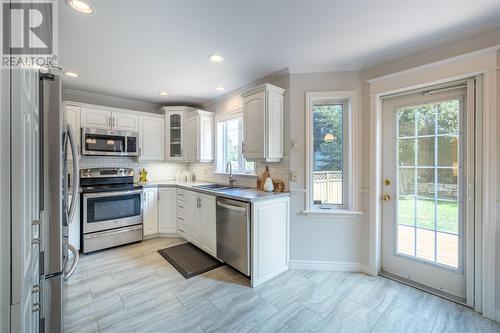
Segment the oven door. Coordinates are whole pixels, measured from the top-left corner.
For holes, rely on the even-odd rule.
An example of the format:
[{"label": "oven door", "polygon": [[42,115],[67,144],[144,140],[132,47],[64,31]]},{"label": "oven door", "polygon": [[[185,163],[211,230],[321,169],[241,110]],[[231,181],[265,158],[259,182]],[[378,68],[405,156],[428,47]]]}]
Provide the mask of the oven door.
[{"label": "oven door", "polygon": [[134,190],[130,191],[109,192],[93,193],[83,193],[83,233],[89,233],[112,229],[127,226],[139,224],[143,223],[142,194],[142,190]]}]

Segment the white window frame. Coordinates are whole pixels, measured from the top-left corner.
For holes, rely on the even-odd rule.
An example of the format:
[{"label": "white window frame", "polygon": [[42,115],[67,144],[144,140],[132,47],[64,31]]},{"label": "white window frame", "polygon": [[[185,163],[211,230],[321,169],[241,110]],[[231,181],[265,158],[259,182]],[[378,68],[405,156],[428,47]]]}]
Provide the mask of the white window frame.
[{"label": "white window frame", "polygon": [[238,175],[244,175],[255,176],[255,162],[254,165],[254,169],[249,171],[245,170],[245,162],[243,154],[242,146],[243,138],[243,124],[244,118],[242,108],[234,111],[224,113],[220,115],[216,115],[216,123],[215,127],[216,133],[216,173],[223,174],[227,174],[226,169],[225,151],[226,147],[226,141],[227,137],[224,133],[220,133],[220,128],[219,124],[224,122],[229,121],[240,118],[239,126],[238,151],[239,160],[238,158],[238,169],[236,170],[232,169],[232,173]]},{"label": "white window frame", "polygon": [[[322,216],[331,214],[346,215],[357,215],[361,213],[354,210],[354,200],[353,175],[354,171],[353,164],[353,141],[354,137],[353,132],[353,115],[357,106],[357,91],[324,91],[320,92],[306,92],[306,195],[306,209],[303,213],[309,216]],[[323,104],[344,104],[343,115],[343,138],[344,136],[343,149],[343,205],[317,205],[313,204],[313,174],[314,166],[313,109],[314,105]]]}]

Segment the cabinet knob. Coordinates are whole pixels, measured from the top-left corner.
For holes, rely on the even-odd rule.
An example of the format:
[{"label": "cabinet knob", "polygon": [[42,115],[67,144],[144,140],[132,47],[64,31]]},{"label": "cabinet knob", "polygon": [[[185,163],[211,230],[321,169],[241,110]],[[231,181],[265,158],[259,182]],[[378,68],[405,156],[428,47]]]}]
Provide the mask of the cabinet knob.
[{"label": "cabinet knob", "polygon": [[391,200],[391,196],[387,194],[383,195],[383,200],[386,201],[390,201]]}]

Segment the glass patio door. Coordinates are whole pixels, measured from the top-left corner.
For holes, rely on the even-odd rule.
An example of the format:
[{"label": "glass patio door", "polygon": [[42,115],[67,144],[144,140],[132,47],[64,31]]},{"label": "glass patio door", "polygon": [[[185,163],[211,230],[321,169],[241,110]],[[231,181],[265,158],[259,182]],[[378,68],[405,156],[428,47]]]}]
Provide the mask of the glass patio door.
[{"label": "glass patio door", "polygon": [[457,89],[440,89],[433,93],[419,93],[387,99],[383,104],[383,171],[382,258],[382,270],[388,273],[464,300],[466,299],[465,248],[464,163],[465,121],[466,89],[462,85]]}]

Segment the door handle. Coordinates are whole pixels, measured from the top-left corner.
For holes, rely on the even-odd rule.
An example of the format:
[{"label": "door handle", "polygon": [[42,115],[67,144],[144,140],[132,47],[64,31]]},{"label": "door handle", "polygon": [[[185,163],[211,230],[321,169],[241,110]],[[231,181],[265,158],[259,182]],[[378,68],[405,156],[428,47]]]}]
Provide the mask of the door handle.
[{"label": "door handle", "polygon": [[391,196],[387,194],[386,194],[384,195],[383,196],[383,201],[390,201],[391,200]]},{"label": "door handle", "polygon": [[[78,198],[79,188],[79,164],[78,160],[76,144],[74,134],[71,126],[67,123],[67,137],[71,146],[72,154],[73,175],[72,194],[72,200],[69,208],[69,212],[65,211],[68,225],[72,223],[76,210],[76,206]],[[67,163],[67,161],[64,162]]]},{"label": "door handle", "polygon": [[78,251],[72,244],[68,244],[68,250],[72,252],[73,256],[73,262],[71,266],[68,270],[64,272],[64,279],[67,280],[70,278],[76,269],[77,266],[79,262],[79,255]]}]

